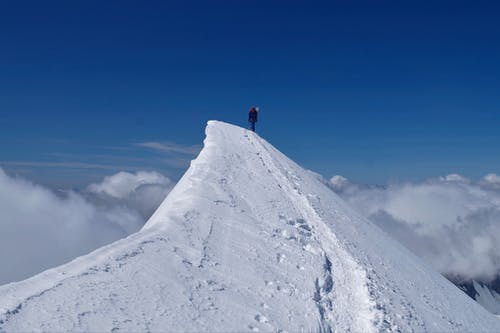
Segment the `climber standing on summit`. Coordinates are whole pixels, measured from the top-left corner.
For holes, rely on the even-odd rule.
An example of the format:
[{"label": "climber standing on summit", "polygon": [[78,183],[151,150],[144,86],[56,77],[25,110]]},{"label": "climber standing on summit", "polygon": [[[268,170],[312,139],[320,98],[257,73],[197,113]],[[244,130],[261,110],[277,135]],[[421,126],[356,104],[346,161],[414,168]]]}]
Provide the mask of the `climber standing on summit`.
[{"label": "climber standing on summit", "polygon": [[249,115],[248,120],[250,124],[250,128],[254,133],[255,131],[255,125],[257,121],[258,117],[258,107],[252,107],[249,112]]}]

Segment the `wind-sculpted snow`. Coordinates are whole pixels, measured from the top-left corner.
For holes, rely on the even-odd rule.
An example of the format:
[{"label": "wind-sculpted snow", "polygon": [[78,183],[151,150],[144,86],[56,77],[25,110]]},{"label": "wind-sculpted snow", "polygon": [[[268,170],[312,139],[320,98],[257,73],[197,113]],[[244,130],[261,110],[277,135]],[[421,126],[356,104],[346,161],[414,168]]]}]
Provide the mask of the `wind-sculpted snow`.
[{"label": "wind-sculpted snow", "polygon": [[254,133],[220,122],[209,122],[204,148],[190,168],[141,231],[67,264],[21,282],[0,287],[0,331],[280,331],[365,332],[388,331],[500,331],[500,322],[454,286],[344,203],[313,174],[302,169]]}]

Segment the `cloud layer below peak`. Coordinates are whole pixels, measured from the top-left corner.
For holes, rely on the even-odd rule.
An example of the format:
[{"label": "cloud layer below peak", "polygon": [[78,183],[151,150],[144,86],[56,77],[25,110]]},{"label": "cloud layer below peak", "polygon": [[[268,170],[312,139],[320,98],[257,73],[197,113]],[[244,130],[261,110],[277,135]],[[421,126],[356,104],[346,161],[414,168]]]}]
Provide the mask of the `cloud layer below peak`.
[{"label": "cloud layer below peak", "polygon": [[101,183],[91,185],[83,192],[65,191],[56,192],[18,177],[11,177],[0,168],[0,261],[2,265],[0,272],[0,285],[6,283],[26,278],[51,267],[61,264],[99,247],[124,237],[131,233],[138,231],[174,185],[169,179],[156,172],[141,172],[133,173],[121,172],[105,178]]},{"label": "cloud layer below peak", "polygon": [[352,183],[342,176],[333,176],[329,186],[354,207],[415,253],[429,262],[439,271],[447,276],[468,279],[476,279],[488,282],[500,274],[500,177],[495,174],[489,174],[477,182],[456,174],[427,180],[419,183],[401,183],[384,186],[370,186]]}]

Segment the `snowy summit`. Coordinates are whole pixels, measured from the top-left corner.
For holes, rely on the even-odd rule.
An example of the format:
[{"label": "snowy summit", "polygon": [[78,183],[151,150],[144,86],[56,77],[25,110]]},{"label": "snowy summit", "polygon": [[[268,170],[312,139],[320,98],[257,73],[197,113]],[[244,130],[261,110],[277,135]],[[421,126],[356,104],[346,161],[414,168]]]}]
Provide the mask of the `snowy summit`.
[{"label": "snowy summit", "polygon": [[199,156],[141,231],[62,266],[47,271],[27,280],[0,287],[0,331],[319,331],[348,331],[365,332],[388,331],[500,331],[500,320],[486,311],[456,287],[346,204],[314,174],[304,170],[254,133],[222,122],[210,121],[207,127],[205,145]]}]

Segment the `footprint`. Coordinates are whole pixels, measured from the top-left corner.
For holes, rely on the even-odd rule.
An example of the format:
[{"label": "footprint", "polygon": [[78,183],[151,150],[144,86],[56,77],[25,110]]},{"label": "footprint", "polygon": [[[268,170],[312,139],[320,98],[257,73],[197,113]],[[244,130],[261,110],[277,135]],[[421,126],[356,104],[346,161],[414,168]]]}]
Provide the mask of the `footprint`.
[{"label": "footprint", "polygon": [[269,322],[267,318],[264,316],[260,314],[257,314],[254,318],[257,322],[262,323],[267,323]]},{"label": "footprint", "polygon": [[302,225],[307,224],[307,221],[306,220],[302,218],[298,218],[296,221],[296,223]]},{"label": "footprint", "polygon": [[251,331],[255,332],[259,332],[259,328],[252,325],[249,325],[248,327]]},{"label": "footprint", "polygon": [[305,230],[310,232],[312,230],[311,226],[310,226],[307,224],[302,224],[300,225],[299,226],[299,227]]}]

